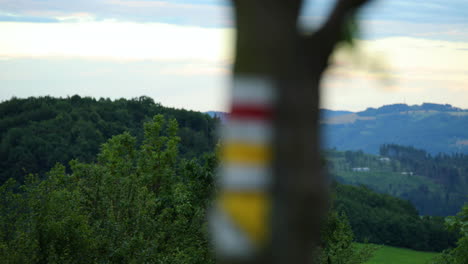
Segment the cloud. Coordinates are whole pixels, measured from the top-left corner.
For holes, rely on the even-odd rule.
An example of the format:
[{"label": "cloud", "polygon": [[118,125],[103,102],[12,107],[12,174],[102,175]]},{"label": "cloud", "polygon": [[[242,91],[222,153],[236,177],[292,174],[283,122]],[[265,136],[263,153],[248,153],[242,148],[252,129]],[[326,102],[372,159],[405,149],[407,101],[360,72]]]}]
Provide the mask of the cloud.
[{"label": "cloud", "polygon": [[[86,0],[74,1],[52,0],[0,0],[0,12],[11,14],[18,19],[22,18],[26,21],[44,21],[79,22],[84,20],[82,14],[86,14],[85,21],[108,21],[158,23],[164,23],[191,26],[222,28],[234,26],[230,1],[224,0]],[[442,3],[438,0],[417,1],[399,0],[374,0],[366,7],[359,17],[364,23],[363,38],[375,38],[393,36],[416,36],[437,39],[443,39],[464,41],[468,40],[468,18],[466,14],[468,3],[464,0],[447,0]],[[320,24],[327,15],[335,1],[327,0],[307,0],[302,11],[301,23],[306,27],[313,28]],[[10,21],[11,17],[7,17],[3,19]]]},{"label": "cloud", "polygon": [[223,61],[231,58],[232,48],[232,39],[233,31],[229,29],[187,27],[157,23],[146,23],[142,24],[122,22],[96,22],[40,24],[34,23],[6,23],[0,23],[0,57],[82,57],[116,59],[159,60],[184,60],[188,59],[202,61]]},{"label": "cloud", "polygon": [[[22,97],[46,95],[63,96],[77,94],[97,97],[128,98],[147,95],[168,106],[181,107],[202,111],[213,110],[227,110],[226,83],[232,55],[231,42],[233,31],[229,29],[190,27],[155,23],[108,22],[57,23],[46,24],[30,23],[0,23],[0,88],[0,100],[6,100],[13,96]],[[80,15],[85,19],[87,14]]]},{"label": "cloud", "polygon": [[217,63],[196,63],[191,62],[181,65],[176,65],[163,69],[160,73],[163,75],[171,75],[175,77],[175,78],[187,76],[218,76],[222,75],[227,76],[230,74],[230,69],[229,64]]},{"label": "cloud", "polygon": [[337,109],[361,110],[368,106],[378,106],[384,104],[405,102],[415,104],[426,102],[449,103],[461,107],[468,108],[468,79],[467,75],[468,63],[468,53],[463,49],[468,49],[468,42],[455,42],[405,37],[391,37],[382,39],[357,41],[357,49],[352,53],[342,50],[334,55],[334,65],[327,71],[324,81],[323,93],[325,94],[323,105],[328,108]]},{"label": "cloud", "polygon": [[377,20],[391,20],[396,21],[437,24],[441,23],[446,24],[464,24],[468,22],[468,18],[466,15],[466,11],[468,8],[468,3],[463,0],[447,0],[442,2],[438,0],[412,1],[402,0],[393,0],[389,1],[383,0],[377,0],[372,2],[366,7],[362,17],[366,19]]},{"label": "cloud", "polygon": [[54,23],[59,22],[59,20],[55,18],[44,17],[24,16],[20,16],[8,14],[4,14],[0,13],[0,22],[23,22],[42,23]]},{"label": "cloud", "polygon": [[[180,61],[134,60],[128,61],[99,60],[84,58],[17,58],[9,60],[0,60],[0,101],[6,100],[14,96],[22,98],[32,96],[43,96],[47,95],[64,97],[79,94],[83,96],[118,98],[130,98],[145,95],[152,97],[155,101],[160,102],[164,105],[201,111],[216,110],[227,111],[227,87],[228,75],[224,73],[215,73],[210,72],[212,68],[220,68],[224,66],[214,63],[204,63],[198,64],[192,60]],[[177,69],[185,69],[197,71],[189,74],[183,71],[177,75]],[[173,71],[169,75],[167,71]]]},{"label": "cloud", "polygon": [[[230,1],[206,0],[172,0],[164,1],[142,0],[88,0],[74,1],[52,0],[0,0],[0,43],[0,98],[7,98],[12,95],[64,95],[78,93],[100,96],[110,95],[129,97],[148,94],[172,106],[189,106],[193,109],[222,109],[226,105],[216,101],[217,91],[222,85],[232,58],[232,44],[233,34]],[[357,41],[366,52],[359,62],[338,54],[335,62],[339,64],[330,70],[325,80],[325,94],[324,103],[330,108],[352,110],[396,102],[418,103],[422,101],[445,102],[468,108],[467,76],[468,62],[468,18],[465,14],[468,9],[468,3],[464,0],[447,0],[442,3],[438,0],[417,1],[397,0],[374,0],[362,14],[364,41]],[[308,1],[301,20],[318,25],[329,11],[333,1],[325,0]],[[209,98],[204,106],[204,97]]]},{"label": "cloud", "polygon": [[463,41],[468,42],[468,21],[464,24],[423,23],[409,22],[393,20],[380,20],[376,19],[374,20],[365,20],[361,21],[361,28],[362,34],[361,38],[368,39],[376,39],[388,37],[410,37],[454,41]]},{"label": "cloud", "polygon": [[225,27],[232,24],[229,14],[230,7],[219,3],[223,1],[161,1],[139,0],[132,1],[126,0],[83,0],[79,1],[45,0],[40,1],[30,0],[0,0],[0,11],[14,14],[17,16],[28,16],[41,17],[45,19],[55,19],[59,17],[69,17],[79,13],[86,13],[91,15],[97,21],[110,20],[140,22],[154,22],[210,27]]},{"label": "cloud", "polygon": [[[374,0],[364,7],[358,18],[362,25],[360,29],[361,33],[360,38],[371,39],[375,39],[385,37],[404,36],[419,37],[444,40],[463,41],[468,41],[468,16],[465,14],[468,9],[468,2],[463,0],[447,0],[442,2],[438,0],[415,1],[401,0]],[[306,1],[300,21],[304,28],[308,28],[312,30],[322,23],[329,13],[335,1],[325,0],[316,0],[312,1]]]},{"label": "cloud", "polygon": [[373,72],[386,71],[387,73],[396,77],[403,76],[410,78],[418,78],[422,75],[424,79],[436,78],[439,76],[450,76],[451,79],[466,80],[466,70],[468,67],[468,53],[464,50],[468,48],[468,42],[454,42],[419,38],[403,37],[391,37],[373,40],[365,40],[357,41],[356,49],[351,51],[343,49],[334,55],[334,61],[336,65],[335,70],[339,72],[354,72],[357,67],[369,74]]}]

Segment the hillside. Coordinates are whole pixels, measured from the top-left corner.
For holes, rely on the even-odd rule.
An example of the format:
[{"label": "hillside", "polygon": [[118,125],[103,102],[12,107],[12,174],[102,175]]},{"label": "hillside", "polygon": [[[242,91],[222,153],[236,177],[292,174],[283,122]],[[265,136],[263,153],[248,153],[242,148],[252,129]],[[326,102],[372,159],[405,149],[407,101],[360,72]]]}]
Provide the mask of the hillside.
[{"label": "hillside", "polygon": [[417,251],[403,248],[392,247],[388,246],[383,246],[377,250],[372,258],[364,264],[426,264],[432,259],[438,255],[438,253],[426,252]]},{"label": "hillside", "polygon": [[324,144],[326,148],[335,148],[339,150],[361,150],[367,153],[377,154],[381,144],[393,144],[406,145],[427,150],[429,153],[436,154],[440,152],[447,153],[453,153],[457,152],[468,153],[468,111],[448,105],[424,103],[426,104],[409,106],[405,104],[386,105],[379,108],[369,108],[362,112],[331,115],[324,115],[322,126],[324,137]]},{"label": "hillside", "polygon": [[73,159],[77,159],[83,162],[91,162],[100,149],[101,144],[114,135],[127,131],[134,134],[140,143],[143,136],[142,126],[144,122],[149,121],[155,114],[164,114],[167,119],[176,118],[180,126],[178,135],[181,139],[180,153],[187,158],[198,156],[205,152],[212,152],[216,141],[214,130],[218,121],[205,114],[193,111],[164,107],[145,96],[128,100],[124,99],[113,100],[102,98],[98,99],[76,96],[66,98],[34,97],[23,99],[13,98],[0,104],[0,184],[12,177],[22,182],[23,177],[29,173],[38,173],[42,175],[58,162],[66,164]]},{"label": "hillside", "polygon": [[[201,113],[164,107],[145,97],[115,100],[74,97],[54,98],[47,97],[9,100],[0,104],[1,151],[2,181],[9,177],[16,178],[19,183],[11,180],[1,186],[0,191],[4,203],[0,207],[0,216],[5,224],[3,234],[9,234],[5,240],[14,245],[27,234],[35,242],[36,236],[24,227],[32,221],[42,221],[46,218],[16,217],[22,214],[35,215],[37,210],[51,218],[45,222],[53,224],[48,231],[56,246],[79,240],[66,238],[62,242],[62,227],[55,229],[55,223],[63,223],[81,239],[84,249],[94,250],[109,249],[116,240],[113,236],[120,233],[102,234],[109,245],[99,245],[100,249],[87,241],[103,230],[111,230],[116,224],[109,222],[108,229],[102,229],[101,221],[110,221],[115,216],[137,217],[139,213],[147,213],[151,211],[131,211],[144,204],[161,213],[161,209],[168,210],[169,214],[161,214],[165,224],[154,223],[163,235],[153,239],[164,239],[165,229],[173,224],[186,226],[184,220],[197,219],[192,227],[203,242],[204,205],[210,202],[217,159],[213,153],[216,140],[213,131],[218,120]],[[444,229],[442,217],[420,217],[417,210],[410,202],[384,194],[377,193],[366,187],[357,187],[334,183],[333,210],[347,214],[341,222],[349,222],[357,240],[429,251],[439,251],[455,244],[456,237]],[[350,152],[330,152],[329,159],[338,180],[347,167],[357,164],[367,164],[374,169],[379,161],[376,156]],[[141,192],[142,198],[149,194],[144,190],[151,190],[151,195],[162,196],[153,204],[154,198],[143,200],[150,203],[145,204],[126,196],[127,192]],[[109,201],[123,201],[132,200],[119,204],[122,210],[129,213],[106,216]],[[174,229],[177,234],[174,239],[186,236],[188,242],[191,234],[182,232],[183,228],[177,225]],[[398,156],[392,156],[398,169],[403,168],[404,160],[397,161]],[[24,257],[23,253],[32,251],[27,247],[15,257]],[[42,198],[38,200],[28,193],[40,194]],[[200,245],[200,254],[205,252],[207,245]],[[38,173],[27,177],[27,181],[22,181],[26,173]],[[135,221],[130,220],[127,228],[133,228]],[[179,122],[178,129],[176,123],[168,120],[175,118]],[[84,207],[89,214],[75,209]],[[430,190],[439,191],[434,183]],[[33,205],[37,202],[37,207],[22,210]],[[157,137],[149,141],[143,137]],[[153,212],[148,219],[155,220]],[[120,226],[122,233],[127,226]],[[151,118],[153,114],[165,114]],[[23,188],[16,187],[24,182]],[[168,246],[164,251],[174,249]],[[180,216],[180,221],[172,221]],[[147,220],[139,222],[146,225]],[[57,161],[64,165],[55,165]],[[132,231],[124,234],[133,235]],[[188,211],[191,215],[185,218]],[[83,220],[91,216],[95,218]],[[65,213],[72,214],[69,218]]]},{"label": "hillside", "polygon": [[366,187],[362,186],[354,186],[342,184],[336,184],[333,188],[335,195],[333,203],[333,207],[337,210],[345,213],[353,230],[355,237],[358,242],[368,242],[425,251],[441,251],[446,248],[454,246],[457,237],[455,232],[449,232],[444,228],[444,217],[420,217],[415,207],[408,201],[385,194],[377,193]]},{"label": "hillside", "polygon": [[[352,150],[361,150],[367,153],[378,154],[380,145],[385,144],[394,144],[411,146],[427,150],[430,154],[447,153],[468,153],[468,110],[466,110],[448,105],[428,103],[420,105],[412,105],[400,104],[386,105],[379,108],[369,108],[362,112],[339,111],[321,109],[321,120],[323,133],[323,144],[325,149]],[[224,122],[227,113],[211,111],[206,114],[219,117]]]},{"label": "hillside", "polygon": [[[187,158],[199,156],[203,153],[213,151],[216,142],[215,127],[218,121],[225,118],[224,113],[215,112],[207,114],[191,111],[164,107],[147,97],[134,98],[130,100],[122,99],[117,100],[85,98],[78,96],[58,98],[45,97],[21,99],[13,99],[0,103],[0,184],[10,177],[21,181],[29,173],[38,173],[42,175],[58,162],[65,164],[74,158],[87,163],[93,161],[103,142],[114,135],[129,131],[137,137],[137,145],[141,140],[143,134],[141,128],[143,123],[157,114],[163,114],[168,118],[175,118],[179,121],[181,142],[180,151],[182,156]],[[446,162],[447,158],[443,156],[432,158],[424,161],[424,167],[420,161],[415,162],[401,161],[394,157],[390,167],[381,166],[378,157],[358,158],[363,155],[350,152],[345,158],[345,153],[329,156],[336,165],[334,173],[339,181],[350,184],[364,184],[379,192],[386,193],[409,200],[414,203],[422,215],[451,215],[459,210],[466,197],[468,187],[467,168],[457,167],[447,164],[434,171],[432,164]],[[368,122],[373,115],[392,116],[396,112],[415,112],[428,111],[432,116],[433,111],[438,111],[436,115],[449,115],[453,117],[456,112],[459,118],[465,118],[466,111],[446,105],[426,105],[418,106],[394,105],[375,109],[369,109],[361,113],[353,113],[341,111],[322,110],[322,116],[338,120],[352,116],[359,118],[353,123]],[[352,172],[352,167],[372,167],[372,173]],[[462,164],[467,161],[461,155],[455,162]],[[405,175],[401,173],[413,171],[415,175]],[[349,155],[359,157],[353,161]],[[215,114],[219,119],[209,117]],[[459,172],[466,176],[461,177]]]},{"label": "hillside", "polygon": [[432,156],[423,150],[396,145],[383,145],[380,150],[381,156],[366,154],[361,151],[348,151],[342,152],[334,150],[325,151],[324,154],[327,159],[329,168],[337,181],[348,184],[359,185],[364,185],[378,192],[392,195],[412,202],[416,207],[421,215],[437,215],[444,216],[456,214],[468,199],[468,155],[457,154]]}]

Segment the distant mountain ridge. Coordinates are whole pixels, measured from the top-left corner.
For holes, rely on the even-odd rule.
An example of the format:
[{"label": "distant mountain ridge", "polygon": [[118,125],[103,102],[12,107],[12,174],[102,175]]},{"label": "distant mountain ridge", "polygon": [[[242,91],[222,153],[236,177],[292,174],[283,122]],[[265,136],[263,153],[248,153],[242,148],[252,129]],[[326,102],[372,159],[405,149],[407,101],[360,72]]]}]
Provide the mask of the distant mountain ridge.
[{"label": "distant mountain ridge", "polygon": [[449,112],[468,112],[468,110],[464,110],[460,108],[447,104],[424,103],[421,105],[411,105],[401,104],[395,104],[387,105],[377,108],[368,108],[364,111],[356,113],[361,116],[375,115],[384,114],[392,114],[400,112],[421,111],[426,111]]},{"label": "distant mountain ridge", "polygon": [[[411,146],[424,149],[433,154],[442,153],[468,153],[468,110],[453,106],[448,104],[424,103],[420,105],[395,104],[387,105],[377,108],[368,108],[361,112],[340,111],[321,109],[321,119],[324,148],[335,148],[339,150],[362,150],[368,153],[377,154],[380,144],[394,144]],[[222,121],[226,120],[227,112],[206,112],[211,116],[218,116]]]},{"label": "distant mountain ridge", "polygon": [[325,117],[322,122],[324,148],[335,148],[339,150],[362,150],[368,153],[377,154],[380,144],[395,144],[411,146],[424,149],[433,154],[442,153],[468,153],[468,111],[448,104],[425,103],[421,105],[396,104],[388,105],[377,108],[369,108],[361,112]]},{"label": "distant mountain ridge", "polygon": [[[321,109],[320,112],[322,118],[327,118],[349,114],[353,114],[354,112],[349,111],[337,110]],[[208,112],[203,112],[209,115],[211,117],[217,117],[224,121],[226,120],[228,114],[227,112],[217,111],[206,111]]]}]

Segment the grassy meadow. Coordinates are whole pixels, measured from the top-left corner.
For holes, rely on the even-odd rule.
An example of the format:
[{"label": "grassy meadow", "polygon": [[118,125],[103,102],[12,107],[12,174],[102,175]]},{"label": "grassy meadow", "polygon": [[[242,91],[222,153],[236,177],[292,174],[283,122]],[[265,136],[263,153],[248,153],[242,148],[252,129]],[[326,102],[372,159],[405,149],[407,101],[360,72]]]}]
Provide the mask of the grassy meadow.
[{"label": "grassy meadow", "polygon": [[387,246],[383,246],[378,250],[376,251],[372,259],[364,264],[425,264],[429,260],[437,255],[439,253],[429,252],[424,252],[407,249]]}]

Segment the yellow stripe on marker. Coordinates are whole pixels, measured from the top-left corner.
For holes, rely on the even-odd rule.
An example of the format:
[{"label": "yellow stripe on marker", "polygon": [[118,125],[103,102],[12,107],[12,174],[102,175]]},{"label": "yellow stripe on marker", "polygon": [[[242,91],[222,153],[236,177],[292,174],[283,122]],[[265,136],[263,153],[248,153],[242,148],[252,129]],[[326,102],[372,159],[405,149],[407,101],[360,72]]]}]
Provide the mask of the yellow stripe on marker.
[{"label": "yellow stripe on marker", "polygon": [[221,206],[232,219],[232,220],[242,231],[246,232],[247,236],[252,239],[255,244],[260,245],[264,244],[269,235],[269,225],[267,222],[269,218],[271,202],[266,193],[262,192],[226,192],[221,194],[219,201]]},{"label": "yellow stripe on marker", "polygon": [[223,147],[222,154],[222,159],[228,162],[252,163],[255,164],[266,164],[270,162],[272,158],[272,154],[271,147],[264,145],[257,144],[235,143],[228,143]]}]

